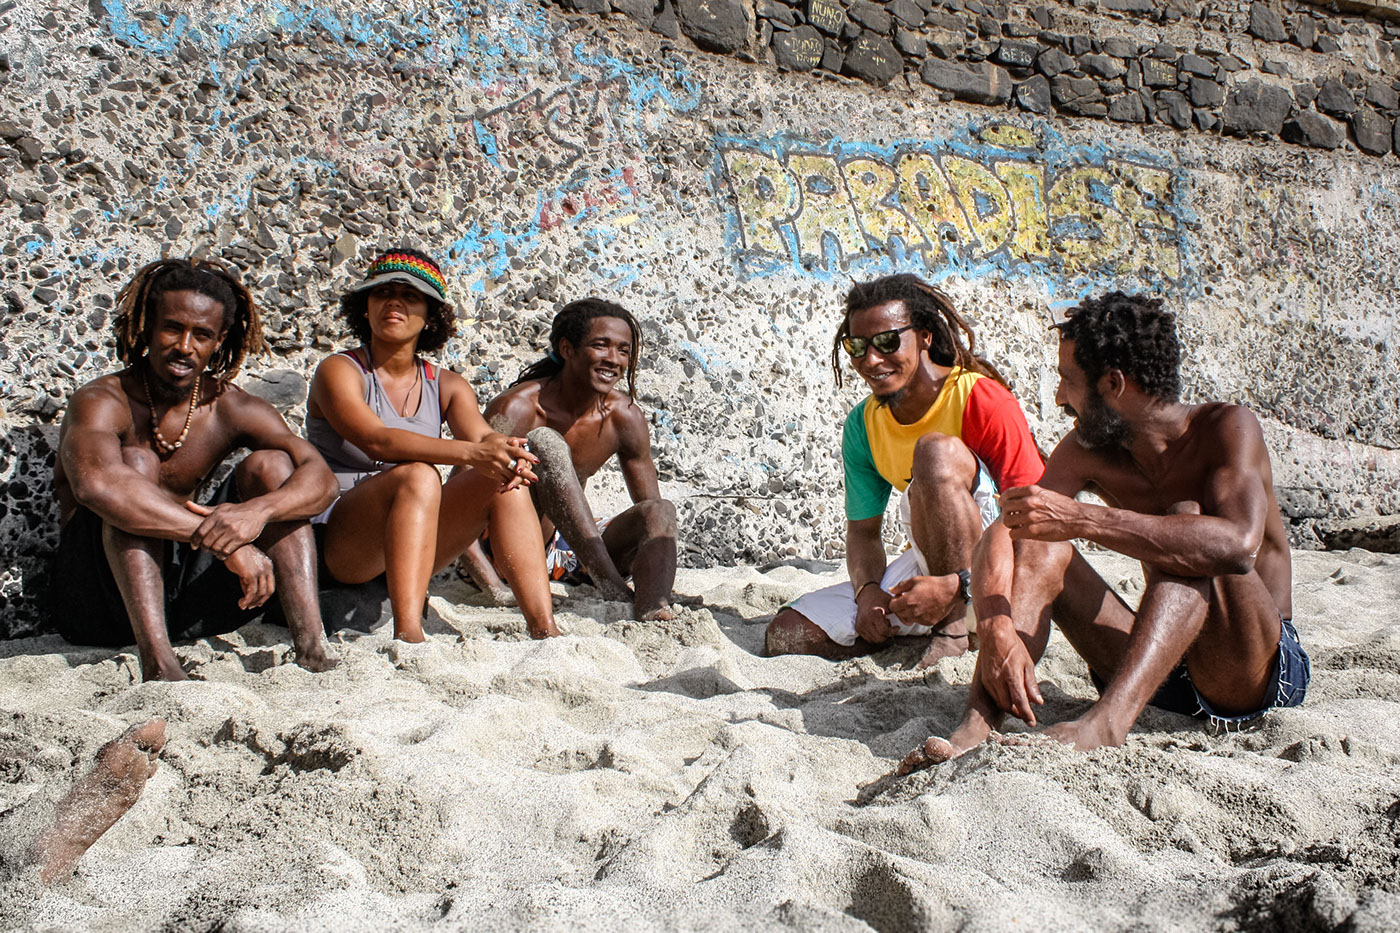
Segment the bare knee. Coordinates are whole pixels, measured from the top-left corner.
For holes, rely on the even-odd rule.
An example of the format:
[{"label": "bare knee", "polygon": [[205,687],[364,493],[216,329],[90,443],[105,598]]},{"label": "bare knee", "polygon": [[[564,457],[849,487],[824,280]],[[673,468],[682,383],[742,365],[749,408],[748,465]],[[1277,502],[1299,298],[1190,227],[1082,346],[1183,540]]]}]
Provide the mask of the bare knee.
[{"label": "bare knee", "polygon": [[395,482],[395,501],[410,500],[435,508],[440,504],[442,489],[441,475],[435,465],[421,462],[405,462],[390,468],[387,473]]},{"label": "bare knee", "polygon": [[280,450],[261,450],[250,453],[238,466],[235,471],[235,480],[241,496],[246,499],[267,494],[281,487],[293,473],[294,466],[289,455]]},{"label": "bare knee", "polygon": [[919,438],[915,445],[912,473],[915,487],[927,490],[939,487],[952,487],[965,490],[971,489],[976,473],[976,460],[964,443],[957,437],[939,433],[930,433]]},{"label": "bare knee", "polygon": [[643,518],[648,536],[674,536],[677,525],[677,518],[675,506],[671,501],[663,499],[652,499],[637,503],[636,507]]}]

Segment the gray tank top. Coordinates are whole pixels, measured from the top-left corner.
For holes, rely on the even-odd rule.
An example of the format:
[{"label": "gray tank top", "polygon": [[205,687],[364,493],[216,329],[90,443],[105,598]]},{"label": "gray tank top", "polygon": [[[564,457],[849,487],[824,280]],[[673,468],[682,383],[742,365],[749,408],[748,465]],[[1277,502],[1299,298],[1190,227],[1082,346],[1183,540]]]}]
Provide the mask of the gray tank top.
[{"label": "gray tank top", "polygon": [[[401,416],[392,404],[374,370],[367,363],[369,356],[364,348],[340,352],[360,368],[365,386],[365,402],[387,427],[409,431],[431,437],[440,437],[442,418],[439,379],[440,370],[425,361],[419,360],[422,372],[420,405],[410,416]],[[396,464],[373,460],[362,450],[341,436],[326,419],[308,414],[306,421],[306,437],[324,458],[339,482],[342,493],[363,479]]]}]

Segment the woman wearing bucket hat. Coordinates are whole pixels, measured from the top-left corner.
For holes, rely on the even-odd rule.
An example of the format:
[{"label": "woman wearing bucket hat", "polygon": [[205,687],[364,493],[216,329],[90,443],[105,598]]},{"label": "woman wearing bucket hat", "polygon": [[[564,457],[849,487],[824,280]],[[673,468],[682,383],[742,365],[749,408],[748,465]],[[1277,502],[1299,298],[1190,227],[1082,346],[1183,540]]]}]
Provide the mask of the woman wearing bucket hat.
[{"label": "woman wearing bucket hat", "polygon": [[[534,638],[557,635],[538,520],[527,486],[535,480],[525,439],[492,432],[482,418],[475,394],[463,376],[435,367],[418,356],[441,348],[454,331],[454,314],[440,269],[430,257],[416,250],[396,249],[375,259],[362,282],[341,297],[341,310],[360,346],[323,359],[311,383],[306,433],[341,482],[341,496],[315,522],[324,524],[322,555],[328,573],[340,583],[363,583],[384,572],[394,615],[395,638],[422,642],[422,611],[431,574],[451,563],[486,528],[504,556],[505,574]],[[462,468],[443,484],[437,464]],[[440,436],[443,422],[451,429],[452,440]]]}]

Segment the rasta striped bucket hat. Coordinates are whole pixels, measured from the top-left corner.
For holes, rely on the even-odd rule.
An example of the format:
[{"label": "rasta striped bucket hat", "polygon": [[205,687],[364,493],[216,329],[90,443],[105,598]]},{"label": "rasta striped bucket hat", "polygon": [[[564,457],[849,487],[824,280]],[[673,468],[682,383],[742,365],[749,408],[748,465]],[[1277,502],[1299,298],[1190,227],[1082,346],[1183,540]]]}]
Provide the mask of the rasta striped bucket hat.
[{"label": "rasta striped bucket hat", "polygon": [[363,281],[349,290],[348,294],[359,293],[390,282],[402,282],[413,287],[428,297],[447,304],[446,282],[437,263],[418,250],[398,249],[380,255],[368,268]]}]

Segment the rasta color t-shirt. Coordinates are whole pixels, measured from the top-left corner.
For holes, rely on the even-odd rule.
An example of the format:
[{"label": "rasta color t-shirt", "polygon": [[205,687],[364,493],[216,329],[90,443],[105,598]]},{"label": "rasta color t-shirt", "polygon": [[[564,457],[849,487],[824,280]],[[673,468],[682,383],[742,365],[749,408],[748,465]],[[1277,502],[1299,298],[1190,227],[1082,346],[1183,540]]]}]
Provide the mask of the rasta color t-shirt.
[{"label": "rasta color t-shirt", "polygon": [[857,521],[884,514],[892,488],[903,492],[911,481],[914,446],[921,436],[935,432],[959,437],[987,467],[999,490],[1038,482],[1045,468],[1030,433],[1024,414],[1014,396],[996,380],[955,366],[947,378],[934,403],[920,419],[908,425],[897,422],[888,408],[868,397],[852,410],[845,422],[842,445],[847,519]]}]

